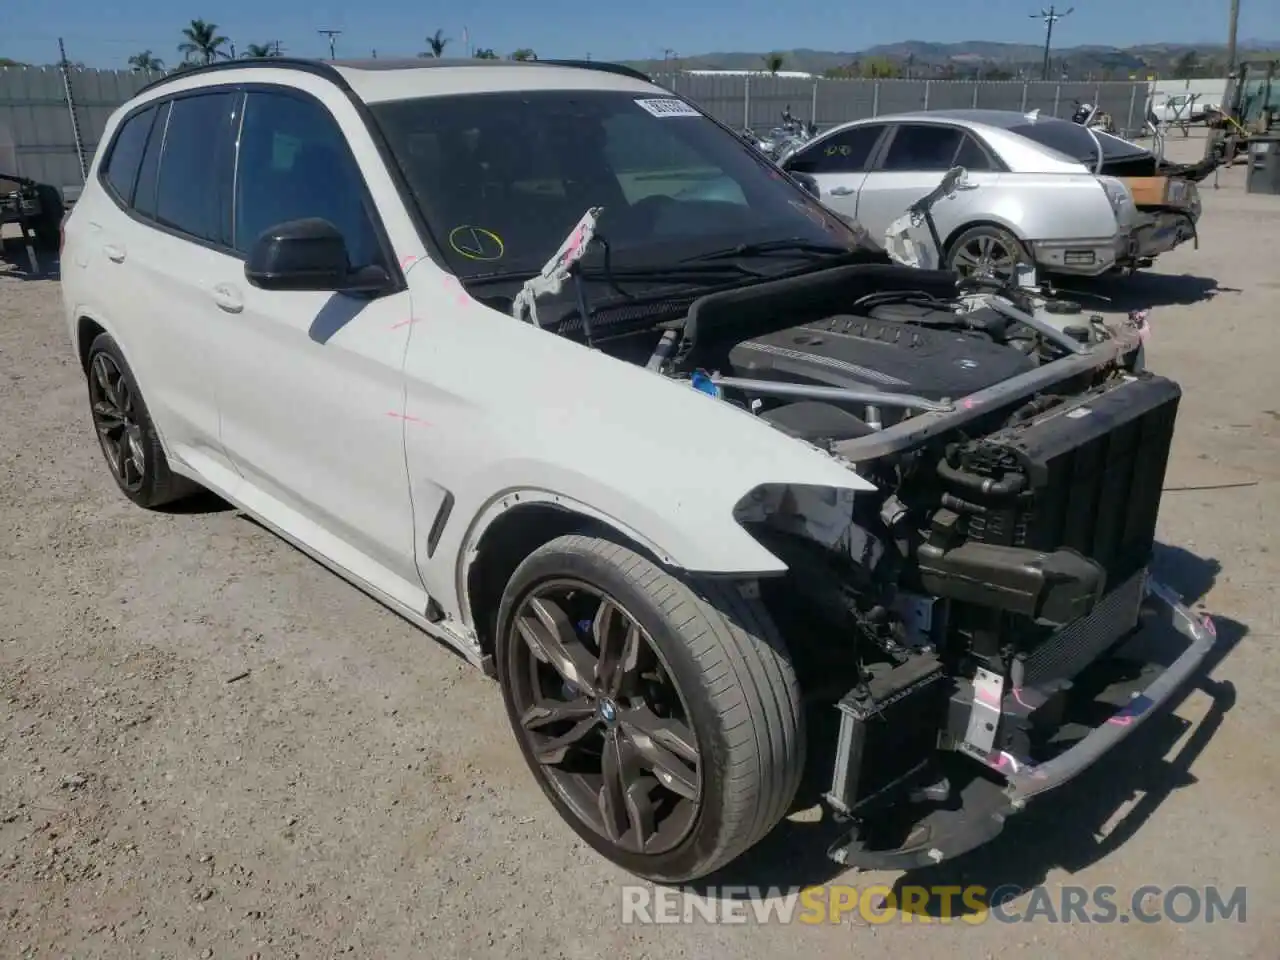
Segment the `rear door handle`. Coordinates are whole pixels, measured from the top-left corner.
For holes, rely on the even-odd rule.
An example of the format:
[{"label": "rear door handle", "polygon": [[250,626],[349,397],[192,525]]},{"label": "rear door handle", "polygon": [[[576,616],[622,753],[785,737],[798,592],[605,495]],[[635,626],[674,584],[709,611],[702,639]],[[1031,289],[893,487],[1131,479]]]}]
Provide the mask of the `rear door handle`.
[{"label": "rear door handle", "polygon": [[126,259],[126,252],[123,246],[108,243],[103,245],[103,252],[112,262],[121,263]]},{"label": "rear door handle", "polygon": [[213,298],[220,309],[229,313],[240,313],[243,308],[243,300],[238,290],[229,284],[217,284],[212,289]]},{"label": "rear door handle", "polygon": [[836,186],[829,191],[832,196],[848,196],[855,193],[855,189],[845,186]]}]

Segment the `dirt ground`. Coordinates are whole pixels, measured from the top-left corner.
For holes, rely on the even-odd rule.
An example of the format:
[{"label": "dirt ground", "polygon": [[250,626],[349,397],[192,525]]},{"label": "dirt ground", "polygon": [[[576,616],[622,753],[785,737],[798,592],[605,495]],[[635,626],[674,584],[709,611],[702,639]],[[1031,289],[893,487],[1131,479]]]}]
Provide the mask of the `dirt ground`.
[{"label": "dirt ground", "polygon": [[1139,278],[1094,288],[1121,298],[1112,306],[1153,305],[1149,365],[1181,382],[1186,391],[1160,521],[1162,574],[1216,615],[1223,655],[1172,715],[1155,718],[1101,766],[1018,817],[990,847],[915,876],[845,874],[823,858],[816,823],[789,820],[720,882],[764,885],[906,883],[1114,885],[1120,901],[1141,884],[1247,887],[1247,921],[1208,924],[866,923],[855,915],[827,925],[622,925],[622,887],[630,879],[595,856],[555,816],[523,767],[493,682],[269,533],[214,501],[177,515],[142,512],[116,493],[91,432],[82,376],[70,354],[54,279],[29,280],[0,264],[0,876],[0,957],[454,957],[637,958],[817,956],[1012,957],[1276,957],[1280,863],[1272,833],[1280,769],[1280,689],[1277,518],[1280,514],[1280,397],[1277,393],[1280,197],[1246,196],[1240,168],[1206,190],[1200,249],[1180,248]]}]

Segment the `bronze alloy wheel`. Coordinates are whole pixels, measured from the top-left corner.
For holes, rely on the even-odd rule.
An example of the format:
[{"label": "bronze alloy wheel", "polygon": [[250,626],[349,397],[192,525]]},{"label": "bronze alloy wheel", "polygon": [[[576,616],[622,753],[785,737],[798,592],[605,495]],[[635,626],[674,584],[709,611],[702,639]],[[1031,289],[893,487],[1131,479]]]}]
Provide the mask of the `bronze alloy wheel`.
[{"label": "bronze alloy wheel", "polygon": [[700,752],[686,706],[651,638],[627,610],[605,592],[582,581],[567,578],[543,581],[523,596],[511,621],[508,674],[519,730],[537,764],[537,772],[583,824],[624,852],[653,855],[673,849],[689,834],[699,815],[702,793]]}]

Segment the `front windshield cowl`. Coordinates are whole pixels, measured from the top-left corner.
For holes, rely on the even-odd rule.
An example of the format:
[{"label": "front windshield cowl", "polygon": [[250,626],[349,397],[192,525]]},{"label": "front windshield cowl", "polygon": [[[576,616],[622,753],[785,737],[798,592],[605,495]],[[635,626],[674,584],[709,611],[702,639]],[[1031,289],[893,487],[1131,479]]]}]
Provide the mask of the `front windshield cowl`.
[{"label": "front windshield cowl", "polygon": [[668,92],[627,89],[517,91],[432,96],[373,104],[371,110],[428,232],[427,238],[461,279],[538,271],[587,209],[600,206],[599,232],[607,238],[612,270],[653,269],[728,248],[797,239],[815,247],[858,249],[866,239],[737,137]]}]

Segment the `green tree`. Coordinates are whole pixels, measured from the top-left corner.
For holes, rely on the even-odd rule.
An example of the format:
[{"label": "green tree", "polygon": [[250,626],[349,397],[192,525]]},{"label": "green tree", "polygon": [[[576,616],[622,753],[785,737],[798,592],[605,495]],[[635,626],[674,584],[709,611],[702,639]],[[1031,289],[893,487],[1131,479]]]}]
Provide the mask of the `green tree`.
[{"label": "green tree", "polygon": [[230,46],[230,39],[217,33],[218,28],[215,24],[198,19],[193,21],[181,31],[184,39],[177,48],[184,58],[208,65],[218,59],[230,59],[230,54],[222,48]]},{"label": "green tree", "polygon": [[1193,50],[1188,50],[1177,58],[1174,63],[1174,77],[1180,79],[1187,79],[1192,77],[1196,74],[1199,63],[1199,59],[1197,53]]},{"label": "green tree", "polygon": [[497,53],[491,48],[478,48],[474,54],[474,58],[481,59],[499,59]]},{"label": "green tree", "polygon": [[131,69],[136,72],[163,72],[165,68],[162,60],[154,56],[151,50],[147,49],[128,58],[128,63]]},{"label": "green tree", "polygon": [[248,44],[241,56],[242,59],[252,59],[276,57],[280,55],[278,47],[278,44]]},{"label": "green tree", "polygon": [[776,76],[783,66],[785,61],[785,55],[776,51],[763,57],[766,69],[771,74]]},{"label": "green tree", "polygon": [[534,50],[527,48],[520,48],[510,54],[509,59],[516,61],[526,61],[537,60],[537,56]]},{"label": "green tree", "polygon": [[899,70],[896,64],[884,57],[871,57],[861,62],[861,75],[866,78],[878,79],[896,78],[899,74]]},{"label": "green tree", "polygon": [[441,58],[446,47],[451,42],[450,38],[446,38],[441,29],[437,29],[433,35],[426,38],[426,41],[430,49],[418,56],[429,58]]}]

